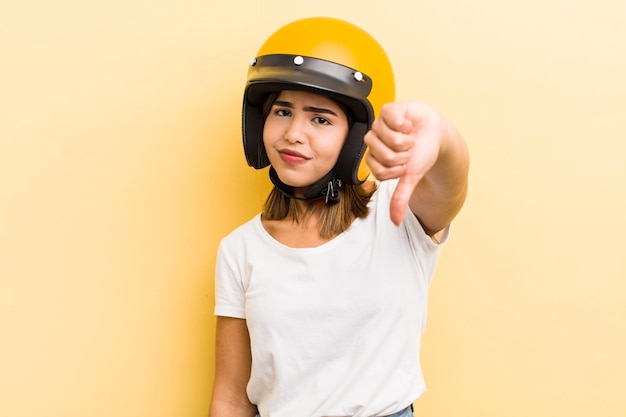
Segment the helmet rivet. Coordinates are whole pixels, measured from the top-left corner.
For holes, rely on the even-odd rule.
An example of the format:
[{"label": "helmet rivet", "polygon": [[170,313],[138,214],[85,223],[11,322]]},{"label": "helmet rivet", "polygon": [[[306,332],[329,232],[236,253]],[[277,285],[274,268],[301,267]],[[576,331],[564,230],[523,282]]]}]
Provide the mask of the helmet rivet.
[{"label": "helmet rivet", "polygon": [[255,66],[257,63],[257,58],[253,58],[250,62],[250,66]]},{"label": "helmet rivet", "polygon": [[357,71],[353,75],[355,80],[360,82],[361,81],[363,80],[363,75],[362,73]]},{"label": "helmet rivet", "polygon": [[293,61],[295,65],[302,65],[304,62],[304,58],[301,56],[296,56]]}]

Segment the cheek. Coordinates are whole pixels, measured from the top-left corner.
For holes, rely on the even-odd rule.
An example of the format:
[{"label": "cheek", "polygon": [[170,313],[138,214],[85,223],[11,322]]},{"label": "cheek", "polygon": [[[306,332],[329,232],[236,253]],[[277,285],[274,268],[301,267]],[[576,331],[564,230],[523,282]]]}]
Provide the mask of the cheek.
[{"label": "cheek", "polygon": [[334,166],[336,164],[343,146],[344,141],[339,138],[331,142],[326,142],[318,147],[316,150],[317,157],[319,158],[319,162],[326,168]]},{"label": "cheek", "polygon": [[346,135],[338,135],[332,140],[327,142],[324,147],[324,152],[328,155],[333,155],[338,156],[344,145],[346,140]]},{"label": "cheek", "polygon": [[320,153],[324,154],[326,156],[338,156],[341,150],[343,144],[340,142],[335,142],[330,144],[326,144],[320,148],[319,149]]},{"label": "cheek", "polygon": [[263,145],[267,148],[275,134],[275,128],[274,124],[266,122],[263,127],[262,134],[262,141]]}]

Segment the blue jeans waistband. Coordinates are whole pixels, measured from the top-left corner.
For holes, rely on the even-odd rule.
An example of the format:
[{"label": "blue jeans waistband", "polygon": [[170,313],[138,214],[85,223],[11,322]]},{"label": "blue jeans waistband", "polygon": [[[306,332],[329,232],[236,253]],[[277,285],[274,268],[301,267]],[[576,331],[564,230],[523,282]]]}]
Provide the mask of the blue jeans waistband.
[{"label": "blue jeans waistband", "polygon": [[[404,409],[398,412],[391,415],[385,416],[386,417],[413,417],[413,414],[414,408],[412,403],[411,405]],[[260,414],[257,414],[256,417],[260,417]]]},{"label": "blue jeans waistband", "polygon": [[400,411],[391,415],[385,417],[413,417],[413,406],[411,403],[411,405],[403,410]]}]

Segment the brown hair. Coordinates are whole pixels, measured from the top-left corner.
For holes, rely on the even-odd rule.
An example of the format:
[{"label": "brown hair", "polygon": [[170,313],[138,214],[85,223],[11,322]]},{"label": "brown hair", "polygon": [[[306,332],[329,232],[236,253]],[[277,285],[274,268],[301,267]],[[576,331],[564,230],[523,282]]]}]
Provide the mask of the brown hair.
[{"label": "brown hair", "polygon": [[[323,205],[319,216],[319,235],[323,238],[330,238],[347,230],[356,218],[365,218],[369,212],[367,205],[376,189],[375,186],[366,189],[363,185],[344,184],[339,190],[340,196],[339,202],[332,204],[325,204],[323,200],[307,203],[308,207],[304,214],[299,212],[297,202],[287,196],[279,189],[274,187],[270,193],[264,205],[262,215],[265,220],[282,220],[288,218],[294,223],[298,223],[312,213],[317,205]],[[263,120],[264,122],[271,108],[279,93],[272,93],[267,97],[263,106]],[[344,110],[348,116],[350,123],[352,119],[348,111]],[[338,102],[343,110],[346,106]]]},{"label": "brown hair", "polygon": [[319,235],[323,238],[330,238],[347,230],[355,218],[365,218],[369,212],[368,204],[376,188],[367,189],[361,185],[344,184],[339,190],[340,196],[339,202],[332,204],[325,204],[323,199],[315,202],[308,202],[308,210],[303,214],[299,213],[296,201],[290,198],[277,188],[273,188],[265,202],[262,215],[266,220],[282,220],[288,218],[295,223],[299,223],[302,219],[311,214],[317,205],[322,205],[319,220]]}]

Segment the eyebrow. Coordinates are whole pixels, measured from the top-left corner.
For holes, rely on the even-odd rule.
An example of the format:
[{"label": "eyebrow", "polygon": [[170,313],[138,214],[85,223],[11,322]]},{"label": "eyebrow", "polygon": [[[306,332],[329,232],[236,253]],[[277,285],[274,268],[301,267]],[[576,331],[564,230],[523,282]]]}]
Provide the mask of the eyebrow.
[{"label": "eyebrow", "polygon": [[[325,108],[318,107],[312,106],[305,106],[303,109],[304,111],[317,113],[324,114],[328,114],[336,116],[339,116],[335,112],[329,109]],[[285,107],[293,109],[294,107],[292,103],[287,101],[275,100],[274,105]]]}]

